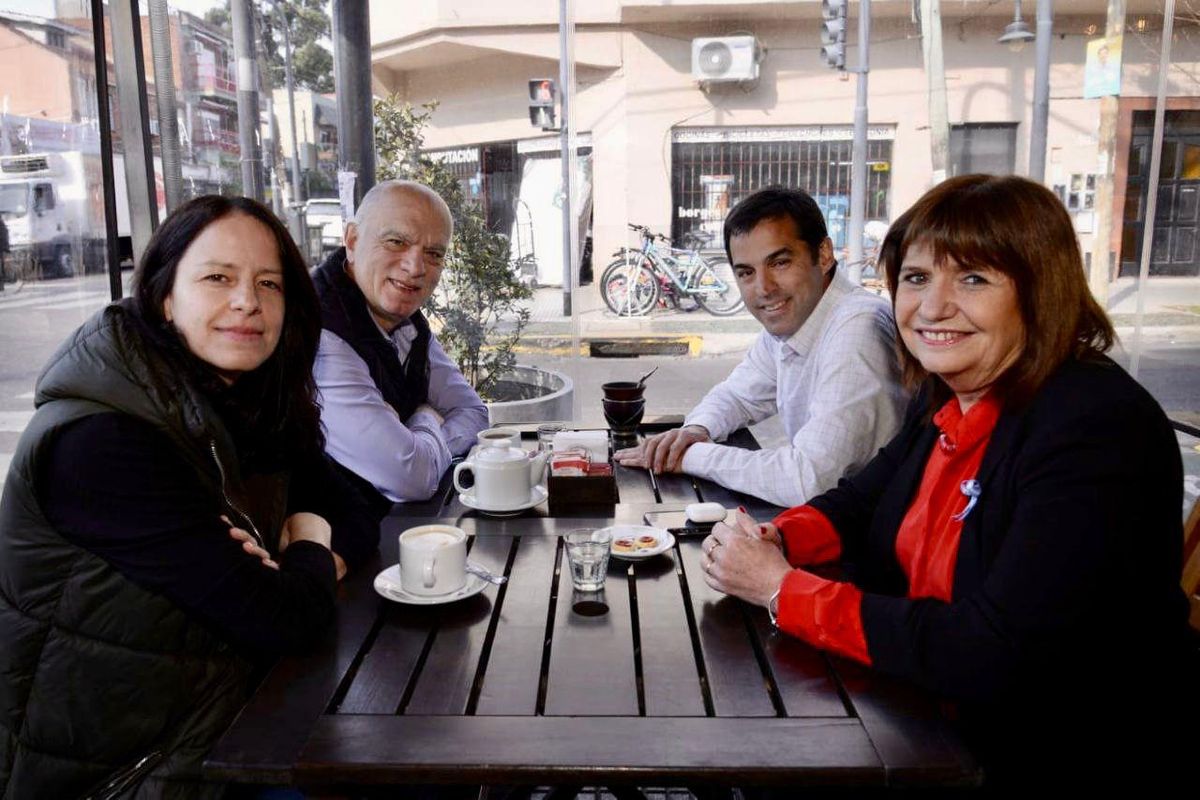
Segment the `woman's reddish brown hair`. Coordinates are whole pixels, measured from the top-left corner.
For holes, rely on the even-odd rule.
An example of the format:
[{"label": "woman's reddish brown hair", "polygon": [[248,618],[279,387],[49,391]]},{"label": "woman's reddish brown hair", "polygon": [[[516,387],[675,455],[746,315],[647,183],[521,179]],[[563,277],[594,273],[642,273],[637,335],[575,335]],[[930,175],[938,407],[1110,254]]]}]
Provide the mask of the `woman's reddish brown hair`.
[{"label": "woman's reddish brown hair", "polygon": [[[1021,355],[996,383],[1007,403],[1018,404],[1028,401],[1067,358],[1097,358],[1111,347],[1116,336],[1108,317],[1090,293],[1084,274],[1082,257],[1070,217],[1058,198],[1041,184],[1016,176],[966,175],[948,179],[927,192],[892,225],[881,246],[880,258],[893,299],[896,295],[900,269],[908,249],[919,243],[931,249],[936,263],[951,259],[963,268],[990,267],[1013,279],[1025,328],[1025,343]],[[905,383],[911,390],[926,382],[932,393],[933,409],[950,396],[949,387],[926,371],[897,337]]]}]

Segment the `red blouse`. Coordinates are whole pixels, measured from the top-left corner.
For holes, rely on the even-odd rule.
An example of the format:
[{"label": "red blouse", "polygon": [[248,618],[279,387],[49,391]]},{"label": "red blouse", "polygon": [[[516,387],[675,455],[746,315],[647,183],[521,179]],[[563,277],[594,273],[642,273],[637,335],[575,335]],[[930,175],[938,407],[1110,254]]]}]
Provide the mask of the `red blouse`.
[{"label": "red blouse", "polygon": [[[909,581],[908,598],[934,598],[950,602],[956,558],[965,515],[976,475],[1002,407],[989,393],[963,414],[957,399],[952,398],[932,417],[941,434],[927,461],[921,482],[896,535],[896,556]],[[861,618],[862,591],[850,583],[830,581],[798,568],[784,579],[778,602],[777,621],[781,629],[816,646],[870,664]],[[785,541],[789,562],[796,567],[835,560],[840,554],[840,538],[827,518],[811,506],[801,506],[782,513],[774,521]]]}]

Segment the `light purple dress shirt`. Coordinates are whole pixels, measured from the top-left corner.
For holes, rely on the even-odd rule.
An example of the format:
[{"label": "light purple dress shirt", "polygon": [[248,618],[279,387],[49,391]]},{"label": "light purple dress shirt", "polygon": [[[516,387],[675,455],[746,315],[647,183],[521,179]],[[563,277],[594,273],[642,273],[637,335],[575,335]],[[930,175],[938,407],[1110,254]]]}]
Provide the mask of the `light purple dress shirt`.
[{"label": "light purple dress shirt", "polygon": [[[322,330],[314,370],[329,455],[376,487],[383,495],[395,502],[427,500],[433,495],[453,456],[464,454],[476,442],[476,434],[489,425],[488,409],[433,336],[429,346],[429,386],[427,408],[423,406],[404,421],[386,401],[370,376],[368,367],[347,342],[328,330]],[[390,334],[379,332],[393,344],[401,364],[406,360],[416,331],[412,325],[402,325]]]}]

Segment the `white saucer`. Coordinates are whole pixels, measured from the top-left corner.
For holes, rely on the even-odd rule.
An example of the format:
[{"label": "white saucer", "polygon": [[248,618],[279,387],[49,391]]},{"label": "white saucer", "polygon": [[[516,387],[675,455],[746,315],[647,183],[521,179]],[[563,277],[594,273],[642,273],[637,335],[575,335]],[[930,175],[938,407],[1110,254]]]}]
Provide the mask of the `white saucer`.
[{"label": "white saucer", "polygon": [[494,516],[509,516],[517,514],[534,507],[545,501],[548,497],[548,493],[545,487],[537,485],[532,488],[530,501],[508,508],[500,509],[486,508],[480,505],[472,492],[459,493],[459,499],[466,507]]},{"label": "white saucer", "polygon": [[619,552],[614,548],[609,551],[613,558],[636,561],[653,557],[665,552],[675,546],[675,537],[668,531],[661,528],[646,526],[619,524],[603,529],[612,532],[613,542],[622,538],[636,538],[644,536],[651,536],[657,541],[653,548],[645,548],[632,552]]},{"label": "white saucer", "polygon": [[416,595],[404,590],[401,584],[400,565],[394,564],[378,574],[374,581],[374,590],[386,599],[396,602],[414,605],[438,605],[453,602],[476,595],[489,585],[487,581],[471,573],[467,573],[465,586],[455,591],[440,595]]}]

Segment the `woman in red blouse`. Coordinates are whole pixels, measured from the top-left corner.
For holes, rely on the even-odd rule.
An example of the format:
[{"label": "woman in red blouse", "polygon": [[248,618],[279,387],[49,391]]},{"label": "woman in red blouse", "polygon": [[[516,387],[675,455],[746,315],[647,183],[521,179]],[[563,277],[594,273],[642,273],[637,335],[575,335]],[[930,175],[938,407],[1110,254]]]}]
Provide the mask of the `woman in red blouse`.
[{"label": "woman in red blouse", "polygon": [[[1074,228],[1060,201],[1043,186],[1021,178],[972,175],[947,180],[927,193],[891,227],[880,251],[894,305],[906,381],[916,394],[901,432],[864,469],[821,496],[760,526],[741,514],[733,525],[718,525],[705,543],[705,580],[714,588],[766,607],[778,628],[815,646],[917,682],[950,701],[995,784],[1088,776],[1110,783],[1122,769],[1170,766],[1157,714],[1175,705],[1187,655],[1187,604],[1180,589],[1182,470],[1178,446],[1166,417],[1151,396],[1104,354],[1115,341],[1112,326],[1089,292]],[[805,567],[837,561],[842,578],[828,580]]]}]

